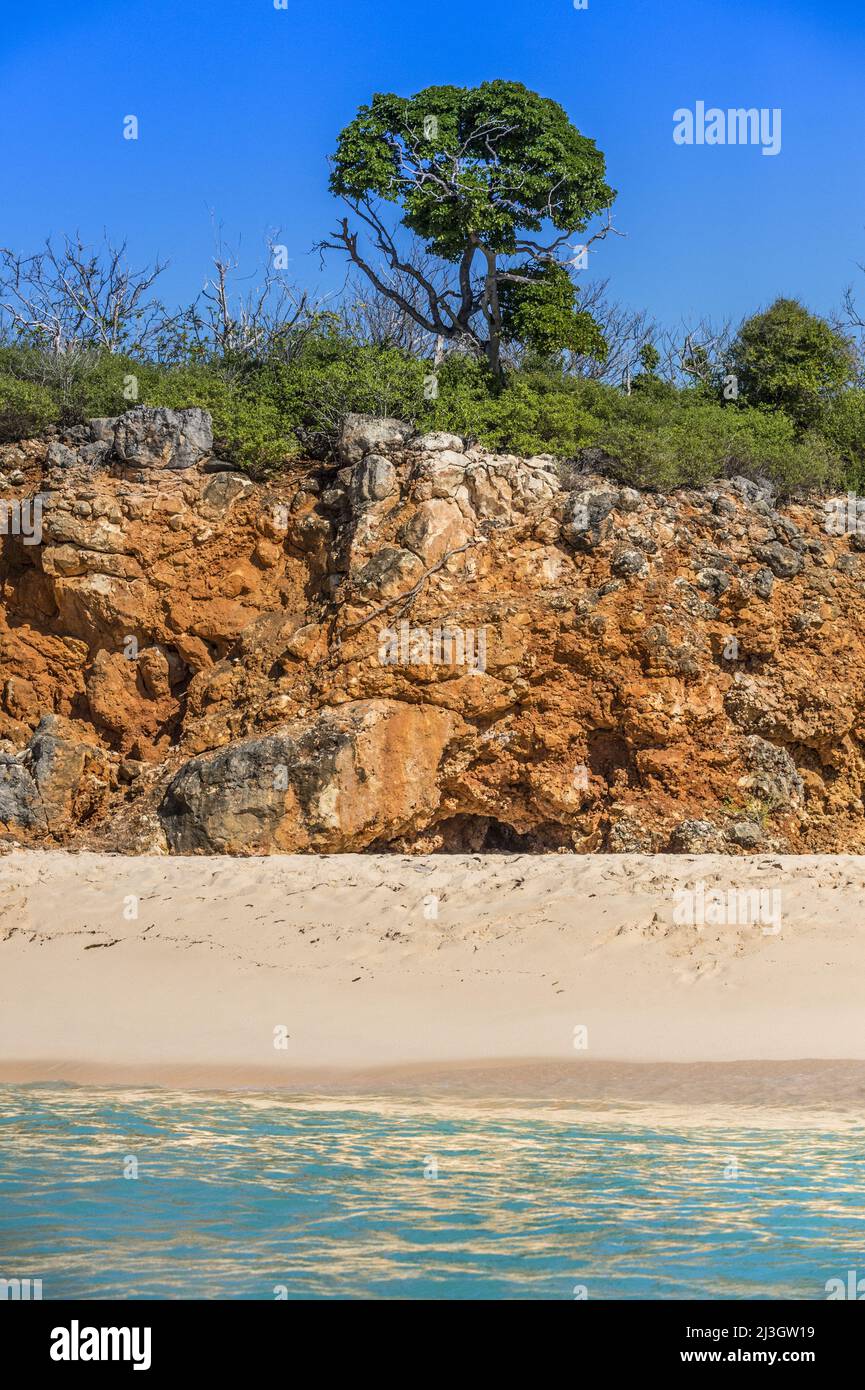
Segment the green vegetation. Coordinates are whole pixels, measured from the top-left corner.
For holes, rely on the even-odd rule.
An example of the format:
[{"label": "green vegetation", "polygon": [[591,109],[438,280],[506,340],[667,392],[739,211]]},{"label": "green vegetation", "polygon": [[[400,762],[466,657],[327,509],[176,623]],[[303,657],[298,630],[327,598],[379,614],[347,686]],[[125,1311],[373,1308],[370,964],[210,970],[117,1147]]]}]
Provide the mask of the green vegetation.
[{"label": "green vegetation", "polygon": [[[605,284],[585,283],[574,271],[584,267],[587,247],[614,231],[608,214],[616,193],[606,184],[604,156],[556,104],[515,83],[496,81],[471,89],[435,86],[408,98],[378,94],[340,134],[332,163],[331,188],[348,210],[324,248],[343,253],[356,277],[338,300],[314,303],[285,280],[285,247],[272,246],[255,290],[220,241],[205,288],[194,303],[171,313],[153,294],[163,266],[131,270],[122,245],[91,249],[69,236],[28,257],[0,248],[0,443],[144,405],[201,406],[213,415],[216,453],[261,477],[295,458],[331,459],[342,422],[349,411],[402,418],[425,430],[446,430],[500,452],[555,455],[645,488],[670,489],[737,474],[770,479],[780,493],[835,488],[865,491],[865,370],[860,347],[846,331],[786,297],[732,329],[705,324],[675,335],[606,299]],[[848,294],[848,324],[863,327]]]},{"label": "green vegetation", "polygon": [[856,362],[852,343],[824,320],[810,313],[796,300],[779,299],[765,312],[753,316],[744,323],[731,347],[730,364],[739,381],[739,388],[753,405],[784,411],[801,429],[819,425],[827,407],[854,379]]},{"label": "green vegetation", "polygon": [[25,437],[37,435],[58,419],[59,413],[57,405],[50,391],[38,384],[0,370],[0,443],[12,442]]},{"label": "green vegetation", "polygon": [[[605,350],[601,334],[589,315],[579,312],[576,287],[568,268],[575,259],[567,238],[585,231],[592,217],[610,208],[616,193],[606,184],[604,155],[572,125],[561,105],[516,83],[498,80],[470,89],[436,85],[407,98],[379,93],[341,133],[332,163],[331,190],[342,198],[356,222],[370,231],[374,257],[365,253],[347,216],[325,246],[344,252],[376,289],[414,315],[428,332],[470,350],[485,361],[498,384],[503,378],[502,349],[516,342],[540,352]],[[381,203],[400,207],[399,229],[412,235],[425,254],[437,258],[441,273],[433,278],[405,260],[398,235],[382,217]],[[391,272],[401,272],[409,284],[396,284],[381,273],[382,259]]]},{"label": "green vegetation", "polygon": [[120,413],[134,403],[126,393],[133,378],[139,404],[178,407],[198,405],[212,412],[217,453],[260,477],[296,456],[329,457],[346,413],[353,411],[409,419],[421,430],[446,429],[495,450],[528,456],[542,452],[573,459],[584,449],[600,450],[593,463],[626,483],[656,489],[703,485],[714,477],[735,474],[768,477],[780,491],[865,485],[865,390],[851,389],[833,398],[809,429],[802,429],[783,409],[720,401],[694,386],[674,386],[646,371],[634,378],[630,396],[620,387],[574,375],[550,362],[513,369],[499,386],[483,363],[470,356],[449,355],[435,374],[429,362],[410,357],[396,348],[357,343],[335,332],[309,337],[293,361],[267,360],[229,366],[216,360],[169,366],[106,354],[88,355],[63,377],[39,369],[40,358],[29,349],[0,349],[0,441],[38,434],[49,425]]}]

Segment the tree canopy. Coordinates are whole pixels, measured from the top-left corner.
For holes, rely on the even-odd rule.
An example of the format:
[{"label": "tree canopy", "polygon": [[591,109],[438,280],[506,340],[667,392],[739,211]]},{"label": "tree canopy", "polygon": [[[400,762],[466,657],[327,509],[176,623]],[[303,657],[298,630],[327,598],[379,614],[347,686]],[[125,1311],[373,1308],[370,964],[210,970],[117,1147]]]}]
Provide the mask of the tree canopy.
[{"label": "tree canopy", "polygon": [[[586,231],[593,218],[610,208],[616,194],[605,181],[605,159],[592,140],[579,132],[560,105],[531,91],[521,84],[497,80],[472,89],[434,86],[407,98],[378,93],[341,133],[332,163],[331,190],[349,204],[376,251],[363,251],[359,233],[345,217],[328,246],[344,250],[382,292],[391,296],[433,335],[461,343],[484,358],[498,375],[503,343],[516,339],[541,352],[564,350],[604,353],[603,341],[589,314],[581,313],[571,268],[585,257],[586,246],[574,246],[571,238]],[[399,206],[401,227],[422,242],[426,251],[457,270],[441,284],[423,274],[383,219],[382,203]],[[417,293],[408,297],[393,281],[408,274]],[[612,229],[610,219],[589,241],[599,239]]]},{"label": "tree canopy", "polygon": [[851,340],[823,319],[811,313],[796,299],[780,298],[767,310],[754,315],[743,323],[731,348],[731,367],[738,379],[740,395],[748,405],[784,410],[800,428],[806,428],[818,422],[827,405],[848,385],[855,375],[855,354]]}]

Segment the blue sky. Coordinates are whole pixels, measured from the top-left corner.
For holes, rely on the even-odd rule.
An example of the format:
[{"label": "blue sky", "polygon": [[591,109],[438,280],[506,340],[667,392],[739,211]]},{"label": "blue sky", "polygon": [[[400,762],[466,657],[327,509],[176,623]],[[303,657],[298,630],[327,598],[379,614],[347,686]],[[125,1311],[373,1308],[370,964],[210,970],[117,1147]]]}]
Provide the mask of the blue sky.
[{"label": "blue sky", "polygon": [[[865,149],[865,22],[861,0],[596,0],[579,12],[570,0],[290,0],[282,11],[269,0],[87,0],[73,4],[47,0],[25,7],[0,0],[0,127],[4,164],[0,243],[33,250],[48,233],[79,229],[86,239],[126,235],[134,262],[171,258],[161,291],[171,301],[191,298],[200,287],[213,245],[210,209],[251,266],[269,230],[280,227],[297,280],[325,290],[342,282],[336,252],[323,270],[311,248],[333,226],[338,206],[327,191],[327,155],[356,108],[376,90],[409,94],[435,82],[471,85],[493,77],[513,78],[558,101],[607,156],[609,182],[619,190],[614,219],[627,238],[607,240],[593,257],[592,275],[609,277],[614,296],[671,324],[700,313],[736,319],[780,294],[796,295],[820,313],[838,306],[845,283],[860,281],[865,302],[865,181],[862,166]],[[674,110],[702,101],[714,106],[782,108],[784,146],[776,159],[752,147],[680,147],[672,139]],[[139,140],[122,139],[123,117],[139,117]]]}]

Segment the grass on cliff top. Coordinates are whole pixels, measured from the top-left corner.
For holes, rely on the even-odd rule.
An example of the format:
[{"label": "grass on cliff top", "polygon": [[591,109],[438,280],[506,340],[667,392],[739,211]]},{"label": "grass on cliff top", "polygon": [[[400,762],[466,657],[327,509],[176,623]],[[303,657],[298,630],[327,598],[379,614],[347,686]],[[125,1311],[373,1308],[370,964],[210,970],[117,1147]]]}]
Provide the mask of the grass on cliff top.
[{"label": "grass on cliff top", "polygon": [[780,493],[865,486],[865,392],[851,388],[827,406],[817,426],[802,434],[786,414],[713,399],[692,388],[678,389],[649,377],[635,379],[633,394],[544,365],[511,373],[503,389],[495,389],[483,367],[472,359],[452,356],[442,365],[431,388],[430,364],[397,351],[358,345],[331,334],[310,340],[294,361],[200,363],[170,366],[107,355],[84,356],[70,363],[49,361],[34,350],[0,347],[0,442],[41,434],[47,427],[118,414],[135,404],[204,407],[213,416],[216,453],[260,478],[295,456],[330,457],[344,416],[354,411],[409,420],[423,430],[447,430],[492,450],[524,456],[545,453],[572,460],[588,448],[602,451],[593,466],[632,486],[661,490],[705,484],[718,477],[738,474],[769,479]]}]

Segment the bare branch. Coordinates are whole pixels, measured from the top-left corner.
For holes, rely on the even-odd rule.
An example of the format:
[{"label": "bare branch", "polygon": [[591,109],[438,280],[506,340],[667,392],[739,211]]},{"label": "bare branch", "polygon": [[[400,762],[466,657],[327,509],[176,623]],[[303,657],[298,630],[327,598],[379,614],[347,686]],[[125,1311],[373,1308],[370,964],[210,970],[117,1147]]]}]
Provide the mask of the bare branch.
[{"label": "bare branch", "polygon": [[86,247],[79,236],[63,238],[58,246],[47,240],[43,251],[24,257],[7,248],[0,249],[0,312],[18,335],[56,356],[95,347],[113,354],[124,352],[134,355],[146,350],[164,314],[163,306],[149,292],[168,264],[157,260],[153,266],[134,271],[127,262],[125,241],[116,246],[105,236],[102,246],[94,250]]}]

